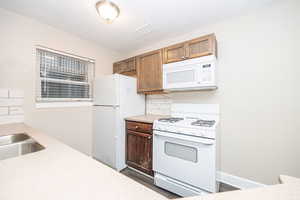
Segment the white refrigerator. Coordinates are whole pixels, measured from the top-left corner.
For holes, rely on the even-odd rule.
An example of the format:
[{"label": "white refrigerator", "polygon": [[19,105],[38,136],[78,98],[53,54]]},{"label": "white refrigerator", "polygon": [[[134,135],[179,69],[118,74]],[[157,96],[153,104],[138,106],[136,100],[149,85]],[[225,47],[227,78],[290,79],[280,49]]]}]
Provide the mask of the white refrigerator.
[{"label": "white refrigerator", "polygon": [[119,171],[126,167],[125,160],[125,143],[126,139],[125,124],[124,118],[131,116],[142,115],[145,113],[145,96],[137,93],[137,87],[136,78],[126,76],[118,74],[113,74],[97,78],[94,83],[94,92],[93,125],[93,157],[99,161]]}]

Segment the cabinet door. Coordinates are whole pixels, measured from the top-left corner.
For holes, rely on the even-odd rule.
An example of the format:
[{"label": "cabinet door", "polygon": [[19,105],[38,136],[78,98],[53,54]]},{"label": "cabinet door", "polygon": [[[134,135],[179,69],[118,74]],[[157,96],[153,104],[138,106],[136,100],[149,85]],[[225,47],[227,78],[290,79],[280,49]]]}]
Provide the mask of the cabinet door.
[{"label": "cabinet door", "polygon": [[152,166],[152,135],[133,131],[129,130],[127,130],[126,153],[126,162],[128,165],[141,171],[148,174],[153,175]]},{"label": "cabinet door", "polygon": [[186,57],[190,59],[193,58],[205,56],[209,55],[216,54],[216,42],[215,35],[213,34],[209,34],[211,35],[208,35],[191,40],[187,42],[186,43]]},{"label": "cabinet door", "polygon": [[164,62],[165,64],[173,62],[181,61],[185,59],[185,55],[186,51],[185,48],[185,44],[183,43],[178,44],[174,45],[164,48]]},{"label": "cabinet door", "polygon": [[136,67],[135,58],[131,58],[129,59],[128,59],[124,61],[126,64],[125,63],[126,67],[124,71],[128,72],[132,71],[136,71]]},{"label": "cabinet door", "polygon": [[113,66],[113,73],[120,73],[122,68],[122,62],[116,62],[118,63],[114,63]]},{"label": "cabinet door", "polygon": [[113,64],[113,73],[117,73],[125,75],[135,76],[136,74],[136,62],[135,57],[131,58],[130,58]]},{"label": "cabinet door", "polygon": [[138,56],[136,60],[137,66],[137,76],[138,92],[147,92],[158,91],[162,90],[162,50],[157,50]]}]

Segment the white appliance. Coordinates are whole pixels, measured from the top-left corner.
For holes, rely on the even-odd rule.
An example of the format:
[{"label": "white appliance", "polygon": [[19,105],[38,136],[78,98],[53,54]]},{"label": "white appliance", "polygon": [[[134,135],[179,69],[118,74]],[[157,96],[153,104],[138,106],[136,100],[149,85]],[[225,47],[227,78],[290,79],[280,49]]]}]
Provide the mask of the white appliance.
[{"label": "white appliance", "polygon": [[167,91],[186,90],[200,90],[217,89],[216,70],[216,57],[213,55],[203,57],[191,59],[183,61],[166,64],[163,65],[163,89]]},{"label": "white appliance", "polygon": [[142,115],[145,113],[145,96],[143,95],[137,94],[136,79],[132,77],[125,76],[118,74],[104,76],[95,80],[94,99],[94,108],[93,113],[94,117],[93,122],[93,157],[101,162],[106,164],[119,171],[126,167],[125,160],[125,123],[124,118],[129,116]]},{"label": "white appliance", "polygon": [[216,134],[218,129],[219,119],[219,106],[216,104],[174,104],[172,107],[172,117],[163,119],[156,120],[154,123],[153,154],[153,169],[155,173],[154,180],[156,185],[184,197],[216,192],[218,188],[216,180]]}]

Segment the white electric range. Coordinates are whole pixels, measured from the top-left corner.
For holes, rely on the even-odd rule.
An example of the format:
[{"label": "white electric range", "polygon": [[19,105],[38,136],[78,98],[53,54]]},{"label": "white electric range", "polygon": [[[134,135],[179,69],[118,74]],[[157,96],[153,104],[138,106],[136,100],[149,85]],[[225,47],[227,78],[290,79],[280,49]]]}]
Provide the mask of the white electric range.
[{"label": "white electric range", "polygon": [[156,185],[184,197],[216,192],[218,188],[216,180],[216,136],[219,125],[219,105],[215,104],[172,104],[172,118],[164,118],[155,121],[153,127],[154,131],[153,146],[153,169],[155,173],[154,180]]}]

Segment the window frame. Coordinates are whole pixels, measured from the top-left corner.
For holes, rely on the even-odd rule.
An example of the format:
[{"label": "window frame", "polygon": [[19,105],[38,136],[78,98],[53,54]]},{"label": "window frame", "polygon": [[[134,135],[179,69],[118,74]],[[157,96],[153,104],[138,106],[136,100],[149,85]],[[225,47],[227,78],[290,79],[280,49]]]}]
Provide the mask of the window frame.
[{"label": "window frame", "polygon": [[[36,87],[35,96],[36,108],[58,107],[69,107],[88,106],[92,106],[93,104],[94,94],[94,90],[95,68],[95,60],[93,59],[88,58],[56,50],[39,45],[35,45],[36,70]],[[89,69],[88,73],[91,71],[91,75],[88,76],[92,79],[87,84],[90,88],[90,98],[42,98],[41,95],[41,90],[42,78],[40,75],[40,59],[38,55],[38,50],[45,51],[46,51],[64,56],[70,57],[75,59],[80,60],[87,62],[92,69],[90,69]],[[65,82],[65,83],[69,82],[80,83],[78,80],[78,82],[69,80],[59,80],[57,79],[58,82]]]}]

